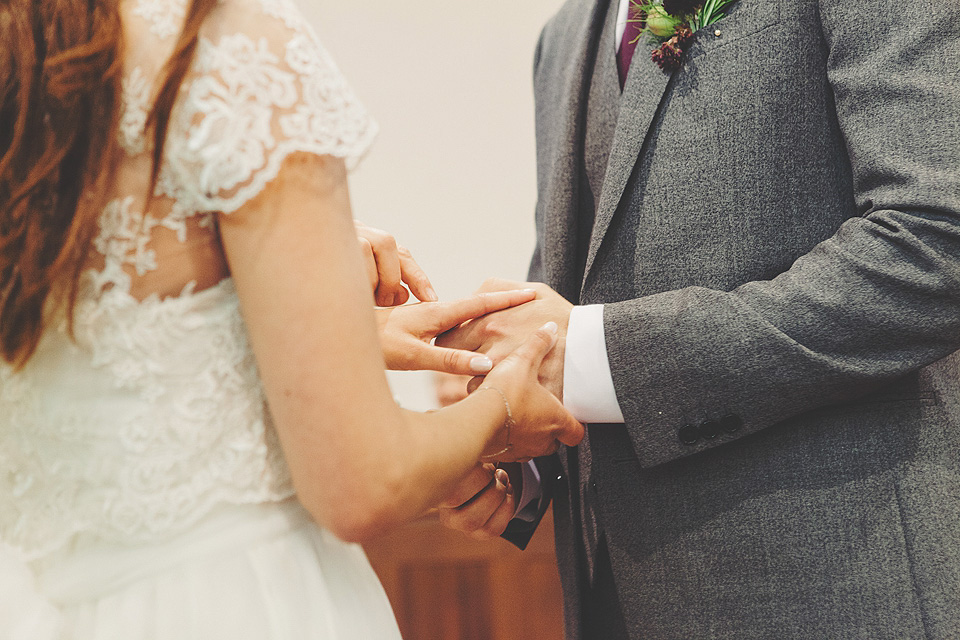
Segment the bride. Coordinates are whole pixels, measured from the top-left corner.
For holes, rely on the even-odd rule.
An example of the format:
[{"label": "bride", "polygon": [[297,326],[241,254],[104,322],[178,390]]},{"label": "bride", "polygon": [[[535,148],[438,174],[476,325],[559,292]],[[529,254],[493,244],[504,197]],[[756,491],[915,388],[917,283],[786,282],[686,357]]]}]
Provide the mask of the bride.
[{"label": "bride", "polygon": [[[360,548],[354,544],[420,515],[478,469],[480,459],[522,460],[580,440],[583,429],[537,381],[538,364],[555,342],[555,328],[546,326],[488,374],[482,388],[454,406],[428,415],[401,411],[390,397],[383,370],[439,361],[438,368],[470,371],[470,357],[428,346],[432,336],[476,315],[528,301],[534,294],[516,291],[450,304],[431,303],[374,311],[348,200],[345,171],[367,150],[375,131],[370,119],[290,0],[7,0],[0,10],[0,462],[0,639],[350,639],[398,638],[388,603]],[[380,305],[404,301],[391,283],[374,278]],[[377,254],[375,264],[396,281],[396,254]],[[474,374],[490,368],[480,357]]]}]

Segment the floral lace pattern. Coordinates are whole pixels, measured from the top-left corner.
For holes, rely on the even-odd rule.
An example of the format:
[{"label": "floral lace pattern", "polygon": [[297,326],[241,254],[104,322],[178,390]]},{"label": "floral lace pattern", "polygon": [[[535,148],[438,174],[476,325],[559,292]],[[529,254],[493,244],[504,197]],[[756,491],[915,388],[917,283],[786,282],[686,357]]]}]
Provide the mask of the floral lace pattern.
[{"label": "floral lace pattern", "polygon": [[164,1],[152,0],[138,0],[134,10],[134,14],[144,18],[149,22],[151,32],[159,38],[167,38],[177,35],[182,28],[187,9],[187,0],[168,0]]},{"label": "floral lace pattern", "polygon": [[94,239],[94,246],[105,258],[105,267],[101,275],[106,283],[120,284],[124,290],[129,290],[129,277],[122,269],[123,265],[128,264],[133,266],[138,276],[158,268],[155,251],[150,247],[150,232],[158,223],[157,219],[137,214],[131,210],[135,199],[131,196],[121,199],[116,199],[107,204],[99,220],[100,234]]},{"label": "floral lace pattern", "polygon": [[[270,418],[235,291],[229,278],[199,293],[188,279],[177,296],[133,295],[151,275],[176,274],[194,246],[215,241],[211,212],[231,213],[250,201],[277,176],[284,159],[294,152],[336,155],[354,163],[370,145],[376,128],[295,6],[286,0],[222,0],[202,31],[195,59],[173,112],[155,197],[147,203],[144,192],[150,166],[144,128],[155,79],[133,64],[124,82],[119,142],[126,153],[93,245],[103,262],[84,274],[72,341],[63,322],[46,330],[36,355],[19,372],[0,363],[0,540],[32,560],[53,553],[81,532],[124,544],[156,540],[188,528],[217,505],[283,500],[294,491]],[[133,13],[145,19],[142,33],[127,34],[132,47],[150,47],[157,38],[170,37],[182,24],[184,0],[138,0]],[[260,25],[257,34],[231,28],[232,24]]]},{"label": "floral lace pattern", "polygon": [[377,130],[332,60],[303,20],[294,21],[295,6],[283,0],[259,0],[285,25],[292,22],[300,26],[290,29],[283,43],[244,33],[227,34],[216,42],[201,38],[197,58],[198,76],[192,83],[171,127],[177,132],[169,141],[169,160],[162,173],[159,192],[193,212],[212,211],[234,212],[276,177],[284,158],[295,152],[341,156],[354,166],[368,149]]},{"label": "floral lace pattern", "polygon": [[125,77],[122,82],[123,100],[123,108],[118,130],[119,142],[122,149],[131,156],[135,156],[144,152],[147,148],[147,142],[145,138],[145,131],[150,105],[150,85],[144,73],[140,67],[135,67],[130,74]]},{"label": "floral lace pattern", "polygon": [[[35,558],[57,549],[76,533],[94,533],[103,539],[126,543],[150,541],[189,527],[217,504],[281,500],[292,495],[292,487],[275,432],[272,428],[235,294],[229,280],[212,289],[174,299],[137,301],[118,289],[84,300],[78,307],[76,343],[71,343],[64,329],[48,332],[36,357],[20,372],[0,368],[0,405],[4,412],[0,457],[0,531],[5,542]],[[38,377],[64,375],[63,386],[35,383]],[[86,376],[79,390],[73,376],[81,372]]]}]

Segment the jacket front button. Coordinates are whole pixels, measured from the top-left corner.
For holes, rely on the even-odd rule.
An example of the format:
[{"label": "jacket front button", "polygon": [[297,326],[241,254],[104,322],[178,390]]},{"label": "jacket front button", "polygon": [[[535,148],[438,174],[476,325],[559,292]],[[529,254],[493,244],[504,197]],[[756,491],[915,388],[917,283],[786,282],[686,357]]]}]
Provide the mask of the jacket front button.
[{"label": "jacket front button", "polygon": [[701,436],[707,439],[713,439],[720,435],[721,431],[722,431],[720,422],[716,421],[706,421],[700,425],[699,431]]},{"label": "jacket front button", "polygon": [[684,444],[689,446],[697,443],[700,439],[700,431],[698,427],[694,425],[687,425],[680,429],[679,434],[680,441]]}]

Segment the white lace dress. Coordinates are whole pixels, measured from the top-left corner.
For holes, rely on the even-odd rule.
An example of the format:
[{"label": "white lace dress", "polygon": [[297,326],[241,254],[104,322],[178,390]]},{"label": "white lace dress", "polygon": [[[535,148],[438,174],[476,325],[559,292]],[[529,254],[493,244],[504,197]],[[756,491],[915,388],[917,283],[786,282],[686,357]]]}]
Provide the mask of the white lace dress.
[{"label": "white lace dress", "polygon": [[315,525],[295,500],[287,467],[269,417],[234,289],[223,264],[213,214],[257,206],[254,197],[277,176],[284,158],[295,152],[335,155],[355,162],[369,146],[375,128],[291,0],[222,0],[204,25],[196,57],[173,114],[156,197],[147,202],[151,146],[143,130],[153,91],[183,22],[187,0],[121,0],[126,39],[124,101],[120,139],[125,155],[102,216],[91,267],[84,276],[72,341],[62,319],[48,328],[36,354],[20,372],[0,364],[0,640],[372,640],[400,638],[388,602],[360,547],[345,544]]}]

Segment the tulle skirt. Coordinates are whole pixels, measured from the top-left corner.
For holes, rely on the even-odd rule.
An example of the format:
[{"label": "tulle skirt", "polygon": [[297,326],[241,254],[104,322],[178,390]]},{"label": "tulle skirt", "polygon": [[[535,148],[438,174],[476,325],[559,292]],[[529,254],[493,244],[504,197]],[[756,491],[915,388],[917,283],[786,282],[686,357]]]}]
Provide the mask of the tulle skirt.
[{"label": "tulle skirt", "polygon": [[16,569],[0,558],[0,640],[399,640],[400,636],[390,605],[361,548],[346,544],[315,525],[300,506],[293,500],[278,504],[223,507],[185,534],[160,544],[135,547],[119,547],[82,539],[72,548],[31,566]]}]

